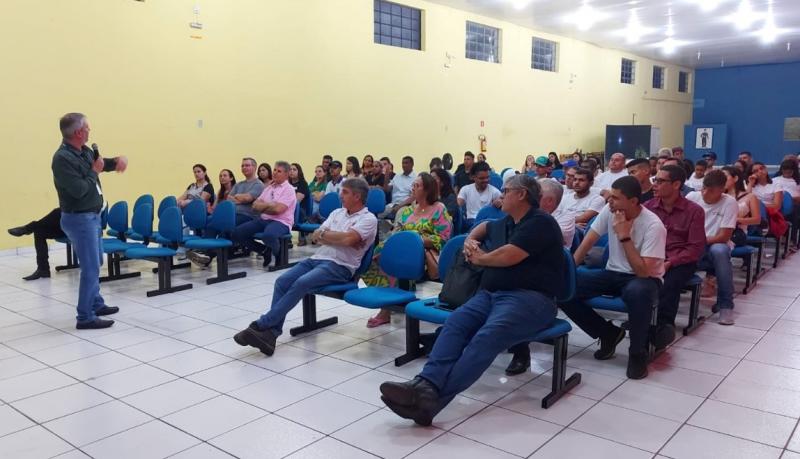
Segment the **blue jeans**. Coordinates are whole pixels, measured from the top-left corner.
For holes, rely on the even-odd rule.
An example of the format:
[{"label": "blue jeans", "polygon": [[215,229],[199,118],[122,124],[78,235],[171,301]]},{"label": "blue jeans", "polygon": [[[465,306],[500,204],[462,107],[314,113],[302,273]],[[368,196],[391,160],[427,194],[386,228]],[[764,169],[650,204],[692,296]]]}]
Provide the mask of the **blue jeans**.
[{"label": "blue jeans", "polygon": [[279,277],[275,283],[270,310],[256,321],[261,329],[270,329],[277,337],[281,334],[286,315],[299,303],[306,294],[311,293],[325,286],[349,282],[353,276],[352,272],[347,268],[332,261],[307,258],[296,265]]},{"label": "blue jeans", "polygon": [[443,326],[420,376],[439,388],[440,409],[445,407],[457,394],[465,390],[477,381],[498,355],[511,346],[529,340],[536,333],[552,324],[556,316],[556,307],[553,300],[533,290],[520,290],[491,292],[481,289],[470,299],[451,314]]},{"label": "blue jeans", "polygon": [[733,270],[731,262],[731,249],[727,244],[717,243],[706,247],[706,251],[698,264],[698,269],[706,272],[715,276],[717,280],[717,306],[721,309],[733,309],[734,305],[733,300],[734,287],[733,280]]},{"label": "blue jeans", "polygon": [[289,233],[290,229],[280,222],[273,220],[264,220],[260,218],[255,219],[237,226],[233,233],[232,238],[235,243],[251,251],[260,253],[264,251],[264,246],[260,244],[253,239],[253,235],[262,231],[263,235],[262,241],[267,248],[271,248],[272,254],[277,255],[279,252],[279,237]]},{"label": "blue jeans", "polygon": [[60,223],[62,229],[70,241],[80,263],[80,272],[79,295],[76,318],[78,322],[92,322],[97,318],[95,311],[103,307],[106,303],[100,293],[99,279],[100,271],[103,261],[101,226],[99,213],[70,213],[62,212]]},{"label": "blue jeans", "polygon": [[559,305],[572,321],[593,338],[605,337],[617,332],[616,328],[593,309],[584,302],[588,299],[604,295],[621,297],[628,310],[630,333],[630,354],[646,354],[648,347],[648,335],[653,309],[657,305],[661,281],[654,278],[641,278],[631,274],[599,269],[581,269],[577,271],[576,286],[576,293],[571,301]]}]

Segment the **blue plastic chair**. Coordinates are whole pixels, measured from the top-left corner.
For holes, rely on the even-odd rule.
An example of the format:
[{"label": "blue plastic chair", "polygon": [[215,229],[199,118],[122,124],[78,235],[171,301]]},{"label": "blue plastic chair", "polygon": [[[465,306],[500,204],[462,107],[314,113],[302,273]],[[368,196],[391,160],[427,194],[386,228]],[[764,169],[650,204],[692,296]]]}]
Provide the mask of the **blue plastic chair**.
[{"label": "blue plastic chair", "polygon": [[490,185],[498,189],[498,190],[502,189],[503,185],[503,181],[501,175],[500,175],[493,171],[491,171],[489,175],[489,181]]},{"label": "blue plastic chair", "polygon": [[[341,201],[338,193],[328,193],[322,197],[319,203],[319,213],[323,220],[327,218],[333,211],[341,207]],[[322,225],[317,223],[303,223],[299,225],[296,225],[298,231],[302,234],[307,234],[312,233],[318,229]]]},{"label": "blue plastic chair", "polygon": [[[228,268],[228,250],[233,244],[231,240],[222,237],[212,238],[199,237],[201,238],[186,240],[183,244],[185,248],[215,252],[217,256],[217,276],[205,280],[208,285],[230,280],[246,277],[247,272],[229,273]],[[217,231],[221,235],[227,235],[235,229],[235,205],[230,201],[223,201],[217,205],[206,226]]]},{"label": "blue plastic chair", "polygon": [[479,210],[475,218],[472,226],[473,228],[483,221],[493,219],[491,220],[505,218],[506,213],[501,210],[490,204],[490,205],[485,206]]},{"label": "blue plastic chair", "polygon": [[152,232],[153,212],[152,204],[142,204],[134,210],[132,222],[142,229],[151,228],[142,237],[144,243],[132,243],[125,240],[125,235],[129,233],[127,226],[127,202],[121,201],[114,204],[109,212],[108,219],[109,226],[117,231],[118,238],[106,238],[102,240],[103,251],[107,256],[107,262],[108,276],[100,276],[100,282],[112,281],[141,276],[141,272],[121,273],[121,263],[124,252],[131,248],[146,247]]},{"label": "blue plastic chair", "polygon": [[385,211],[386,203],[386,194],[382,189],[378,188],[370,188],[368,193],[366,205],[369,212],[377,216]]},{"label": "blue plastic chair", "polygon": [[[158,231],[161,237],[167,243],[160,247],[141,247],[131,248],[125,251],[125,257],[132,259],[146,259],[158,263],[158,289],[145,292],[148,297],[185,290],[192,288],[192,284],[173,286],[171,276],[171,265],[173,258],[177,253],[175,249],[182,241],[182,227],[181,214],[177,206],[164,208],[159,219]],[[143,221],[134,218],[133,230],[140,234],[147,235],[152,229],[152,224],[148,225]]]},{"label": "blue plastic chair", "polygon": [[563,181],[565,174],[564,170],[562,169],[556,169],[551,172],[551,177],[560,181]]},{"label": "blue plastic chair", "polygon": [[784,260],[789,252],[789,243],[792,238],[791,236],[795,231],[793,218],[794,210],[794,204],[792,196],[787,190],[782,193],[783,198],[781,212],[788,225],[787,231],[785,235],[784,244],[784,249],[782,257]]},{"label": "blue plastic chair", "polygon": [[[268,266],[268,271],[271,272],[288,268],[298,264],[289,262],[289,255],[288,253],[292,238],[291,231],[279,237],[279,248],[278,253],[275,254],[275,262],[273,266]],[[300,203],[295,204],[294,219],[295,223],[292,228],[296,230],[301,214],[301,210]],[[264,234],[260,232],[253,234],[253,238],[263,241]]]},{"label": "blue plastic chair", "polygon": [[[154,199],[152,195],[148,194],[144,194],[137,198],[134,203],[133,210],[135,211],[140,205],[145,204],[149,204],[154,208]],[[140,241],[142,240],[141,236],[135,234],[135,233],[132,229],[128,227],[125,234],[125,238],[128,238]],[[119,237],[118,231],[111,227],[107,232],[108,235],[114,237]]]},{"label": "blue plastic chair", "polygon": [[[575,373],[566,379],[567,367],[568,335],[572,328],[568,321],[556,318],[548,328],[532,333],[527,342],[542,342],[554,345],[553,371],[551,392],[543,398],[541,406],[546,409],[550,407],[565,394],[581,382],[581,373]],[[406,354],[395,359],[395,365],[399,366],[423,355],[424,351],[419,341],[419,320],[443,325],[452,312],[436,297],[410,302],[406,307]],[[575,294],[576,276],[573,258],[569,251],[563,250],[566,267],[563,288],[556,296],[556,302],[564,302],[570,300]],[[440,272],[446,272],[463,246],[465,236],[459,236],[448,241],[440,255]]]},{"label": "blue plastic chair", "polygon": [[423,277],[425,267],[423,242],[419,233],[412,231],[401,231],[390,236],[385,242],[378,262],[382,271],[388,275],[397,279],[399,287],[369,287],[348,291],[344,296],[344,300],[349,304],[371,309],[391,308],[395,309],[404,307],[408,303],[417,299],[415,294],[410,291],[410,281],[417,281]]},{"label": "blue plastic chair", "polygon": [[334,316],[321,320],[317,320],[316,299],[316,295],[321,295],[336,299],[342,299],[347,291],[359,289],[358,283],[359,279],[371,264],[375,246],[373,243],[365,253],[362,258],[360,266],[355,272],[350,281],[342,284],[334,284],[323,287],[316,291],[307,293],[302,299],[303,324],[290,329],[290,335],[294,336],[323,328],[338,323],[338,317]]}]

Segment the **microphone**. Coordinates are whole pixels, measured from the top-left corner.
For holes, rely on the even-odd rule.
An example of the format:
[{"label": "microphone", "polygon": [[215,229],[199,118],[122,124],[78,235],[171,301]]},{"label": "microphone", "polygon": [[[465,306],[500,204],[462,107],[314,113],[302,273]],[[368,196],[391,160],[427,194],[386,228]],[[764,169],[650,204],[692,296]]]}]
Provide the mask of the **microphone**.
[{"label": "microphone", "polygon": [[95,162],[98,158],[100,154],[98,146],[95,142],[91,146],[91,148],[93,152],[93,158]]}]

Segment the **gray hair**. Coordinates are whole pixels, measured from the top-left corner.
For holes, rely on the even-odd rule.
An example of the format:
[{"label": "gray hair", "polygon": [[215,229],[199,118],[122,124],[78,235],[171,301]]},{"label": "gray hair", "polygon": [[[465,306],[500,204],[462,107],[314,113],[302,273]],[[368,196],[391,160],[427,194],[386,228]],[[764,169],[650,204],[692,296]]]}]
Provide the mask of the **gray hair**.
[{"label": "gray hair", "polygon": [[348,178],[343,182],[341,186],[348,189],[352,192],[360,196],[362,204],[366,204],[369,191],[369,186],[366,181],[362,178]]},{"label": "gray hair", "polygon": [[86,124],[86,115],[79,113],[68,113],[61,117],[59,122],[60,130],[64,139],[69,139]]},{"label": "gray hair", "polygon": [[518,174],[508,178],[504,185],[505,188],[520,188],[526,190],[529,204],[533,205],[537,205],[541,197],[541,187],[536,179],[526,174]]},{"label": "gray hair", "polygon": [[283,172],[287,172],[290,170],[291,166],[288,162],[284,161],[277,161],[274,166],[275,168],[279,168],[279,167],[285,171]]},{"label": "gray hair", "polygon": [[250,161],[254,167],[258,164],[256,160],[254,158],[250,157],[246,157],[241,160],[243,161]]},{"label": "gray hair", "polygon": [[542,195],[550,195],[554,197],[556,201],[555,204],[557,208],[560,203],[563,196],[563,187],[559,183],[552,179],[548,178],[543,178],[538,180],[541,190]]},{"label": "gray hair", "polygon": [[670,148],[666,147],[663,147],[658,150],[658,155],[656,156],[661,156],[663,155],[672,157],[672,151]]}]

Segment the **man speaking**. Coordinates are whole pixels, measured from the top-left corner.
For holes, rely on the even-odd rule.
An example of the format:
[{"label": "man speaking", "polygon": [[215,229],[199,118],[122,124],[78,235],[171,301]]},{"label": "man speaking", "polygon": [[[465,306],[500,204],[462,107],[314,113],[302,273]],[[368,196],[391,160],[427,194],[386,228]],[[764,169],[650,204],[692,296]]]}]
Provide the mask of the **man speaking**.
[{"label": "man speaking", "polygon": [[101,319],[97,317],[117,313],[119,308],[106,305],[100,293],[99,280],[99,273],[103,255],[100,215],[103,204],[102,190],[98,174],[105,171],[114,171],[123,172],[127,166],[127,159],[123,156],[111,159],[103,159],[95,145],[93,150],[85,145],[89,137],[90,128],[85,115],[78,113],[69,113],[60,118],[60,128],[63,138],[63,142],[53,156],[52,167],[55,187],[58,194],[61,213],[61,226],[71,243],[80,263],[80,277],[79,296],[77,308],[77,329],[96,329],[110,327],[115,321]]}]

